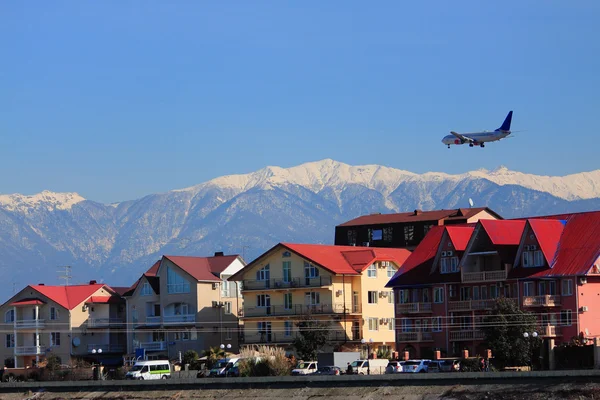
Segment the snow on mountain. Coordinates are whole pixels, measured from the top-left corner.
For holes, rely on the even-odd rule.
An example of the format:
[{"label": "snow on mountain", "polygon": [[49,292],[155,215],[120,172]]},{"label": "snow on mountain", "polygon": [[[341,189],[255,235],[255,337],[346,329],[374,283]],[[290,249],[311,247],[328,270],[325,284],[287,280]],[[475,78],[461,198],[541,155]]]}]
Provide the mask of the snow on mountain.
[{"label": "snow on mountain", "polygon": [[191,187],[146,196],[141,199],[106,205],[87,200],[76,193],[55,193],[46,191],[30,196],[17,194],[0,196],[0,282],[18,282],[20,286],[30,283],[33,275],[38,282],[57,283],[57,265],[72,265],[75,280],[104,279],[114,285],[128,285],[162,254],[209,255],[216,251],[245,254],[248,261],[279,241],[325,243],[332,243],[335,225],[360,215],[378,212],[384,213],[423,209],[466,207],[471,197],[477,206],[488,206],[505,218],[600,209],[600,170],[561,177],[538,176],[512,171],[502,167],[492,171],[480,170],[455,175],[433,172],[419,174],[378,165],[353,166],[327,159],[289,168],[267,167],[249,174],[223,176]]}]

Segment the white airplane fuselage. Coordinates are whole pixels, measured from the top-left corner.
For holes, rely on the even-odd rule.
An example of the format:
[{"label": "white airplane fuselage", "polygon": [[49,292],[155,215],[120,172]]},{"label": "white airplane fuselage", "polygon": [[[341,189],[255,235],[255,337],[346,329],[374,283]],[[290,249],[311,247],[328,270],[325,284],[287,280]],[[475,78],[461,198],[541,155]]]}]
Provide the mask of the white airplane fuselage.
[{"label": "white airplane fuselage", "polygon": [[483,132],[467,133],[461,133],[461,135],[470,138],[474,142],[464,141],[453,135],[447,135],[442,139],[442,143],[446,145],[456,145],[467,144],[472,143],[475,147],[483,143],[492,142],[497,141],[506,137],[510,135],[511,131],[491,131],[487,132]]}]

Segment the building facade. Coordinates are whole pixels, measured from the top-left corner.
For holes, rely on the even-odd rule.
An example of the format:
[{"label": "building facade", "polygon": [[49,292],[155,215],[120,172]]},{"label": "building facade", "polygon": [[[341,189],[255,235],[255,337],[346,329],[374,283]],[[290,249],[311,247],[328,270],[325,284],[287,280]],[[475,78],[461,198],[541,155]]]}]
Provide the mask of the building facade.
[{"label": "building facade", "polygon": [[128,354],[133,357],[142,357],[153,359],[163,358],[176,359],[187,350],[193,349],[199,353],[211,347],[223,345],[233,352],[238,350],[239,327],[238,310],[243,306],[238,284],[227,279],[245,266],[240,256],[216,253],[214,257],[198,257],[164,256],[150,268],[126,294],[127,306],[128,340]]},{"label": "building facade", "polygon": [[423,239],[429,230],[434,226],[473,223],[481,219],[503,219],[489,208],[462,208],[454,210],[442,210],[426,211],[416,210],[412,212],[389,214],[375,214],[362,216],[336,226],[335,231],[335,245],[399,248],[405,248],[412,251]]},{"label": "building facade", "polygon": [[105,285],[92,281],[87,285],[55,286],[47,286],[43,284],[27,286],[0,307],[0,312],[4,317],[4,342],[0,349],[0,356],[6,365],[11,364],[17,367],[35,366],[44,361],[49,354],[57,354],[63,364],[69,364],[77,358],[109,364],[121,361],[125,346],[125,302],[115,290]]},{"label": "building facade", "polygon": [[360,347],[362,338],[372,342],[371,349],[387,348],[393,349],[394,336],[393,313],[393,292],[384,286],[409,255],[409,251],[402,249],[385,249],[338,246],[280,243],[269,250],[232,277],[242,282],[242,293],[244,300],[242,318],[244,325],[244,344],[270,344],[288,347],[299,334],[297,323],[307,318],[312,318],[329,324],[329,346],[343,346]]},{"label": "building facade", "polygon": [[518,220],[482,220],[474,225],[434,227],[387,286],[393,288],[396,295],[396,347],[399,352],[408,351],[411,357],[431,358],[435,348],[448,356],[458,356],[461,350],[466,349],[472,354],[483,355],[486,347],[482,330],[485,316],[494,306],[496,298],[503,297],[515,302],[521,309],[534,313],[538,320],[538,334],[549,348],[576,337],[590,339],[600,336],[600,309],[595,308],[594,301],[600,293],[600,212]]}]

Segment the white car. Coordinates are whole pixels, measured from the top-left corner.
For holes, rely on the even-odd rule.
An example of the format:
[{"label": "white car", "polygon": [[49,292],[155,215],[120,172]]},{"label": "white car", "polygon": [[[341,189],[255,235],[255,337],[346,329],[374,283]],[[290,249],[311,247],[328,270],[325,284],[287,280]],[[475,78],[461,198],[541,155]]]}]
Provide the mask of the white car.
[{"label": "white car", "polygon": [[387,365],[385,373],[387,374],[400,373],[403,371],[403,367],[404,361],[389,361],[388,365]]},{"label": "white car", "polygon": [[143,380],[166,379],[171,378],[171,366],[168,360],[153,360],[151,361],[139,361],[126,373],[126,379]]},{"label": "white car", "polygon": [[402,368],[402,372],[409,373],[427,373],[428,371],[428,366],[431,361],[432,360],[407,360],[409,361],[405,361]]}]

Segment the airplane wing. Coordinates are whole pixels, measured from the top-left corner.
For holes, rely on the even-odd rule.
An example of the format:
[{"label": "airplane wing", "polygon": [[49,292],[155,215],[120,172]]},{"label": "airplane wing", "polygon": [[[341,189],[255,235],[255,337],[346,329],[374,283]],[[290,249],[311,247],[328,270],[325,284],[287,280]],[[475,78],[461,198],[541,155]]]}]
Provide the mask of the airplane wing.
[{"label": "airplane wing", "polygon": [[449,132],[456,137],[461,140],[462,143],[467,143],[474,142],[474,140],[473,139],[453,131]]}]

